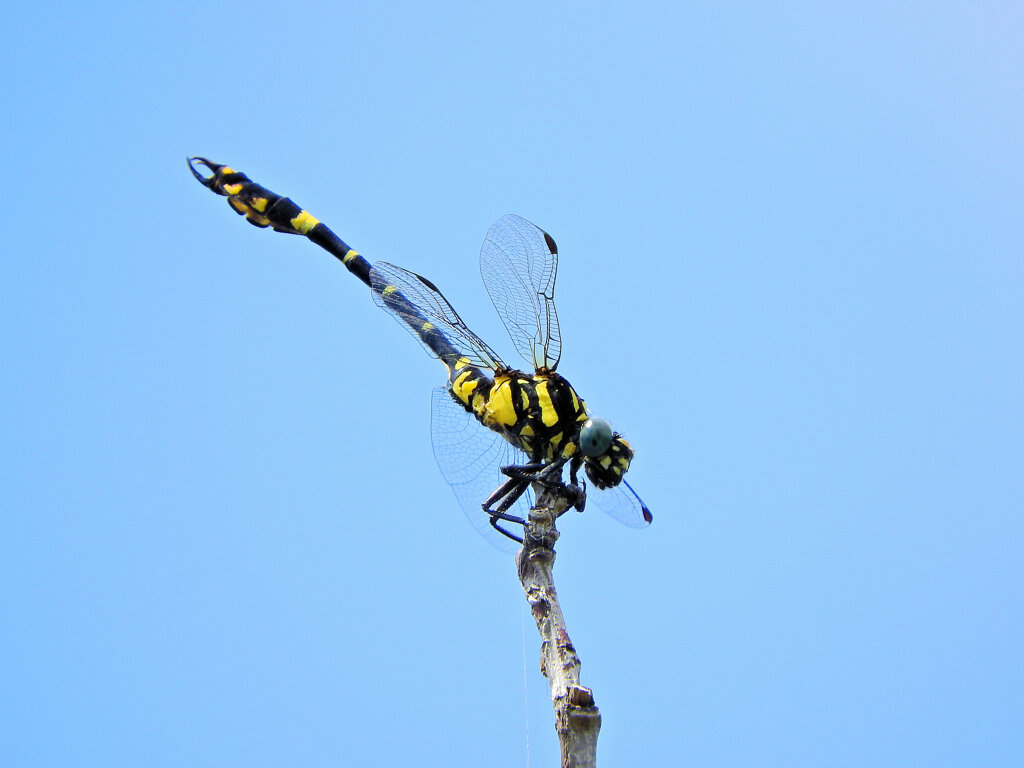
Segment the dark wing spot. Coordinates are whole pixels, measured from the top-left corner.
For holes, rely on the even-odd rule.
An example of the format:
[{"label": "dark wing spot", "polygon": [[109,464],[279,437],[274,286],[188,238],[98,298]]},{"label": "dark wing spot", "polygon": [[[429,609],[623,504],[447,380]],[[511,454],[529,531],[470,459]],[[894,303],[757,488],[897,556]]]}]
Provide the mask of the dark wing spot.
[{"label": "dark wing spot", "polygon": [[439,290],[431,281],[424,277],[420,275],[415,275],[422,283],[435,292],[440,294]]},{"label": "dark wing spot", "polygon": [[544,232],[544,238],[547,245],[551,254],[558,254],[557,246],[554,240],[548,233]]}]

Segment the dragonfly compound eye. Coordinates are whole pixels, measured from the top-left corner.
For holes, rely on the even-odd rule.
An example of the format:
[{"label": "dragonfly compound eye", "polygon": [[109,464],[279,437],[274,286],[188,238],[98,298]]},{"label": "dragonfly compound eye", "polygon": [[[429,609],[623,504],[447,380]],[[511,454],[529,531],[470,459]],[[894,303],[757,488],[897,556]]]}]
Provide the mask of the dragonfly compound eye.
[{"label": "dragonfly compound eye", "polygon": [[584,456],[595,458],[605,454],[611,445],[613,433],[611,426],[606,420],[599,418],[592,418],[585,422],[580,432],[579,443]]}]

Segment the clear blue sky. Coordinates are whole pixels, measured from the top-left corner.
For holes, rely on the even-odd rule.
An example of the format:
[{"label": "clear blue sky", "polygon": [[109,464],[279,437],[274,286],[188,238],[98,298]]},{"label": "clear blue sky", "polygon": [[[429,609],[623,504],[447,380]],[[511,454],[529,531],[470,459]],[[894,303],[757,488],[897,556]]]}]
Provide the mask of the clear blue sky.
[{"label": "clear blue sky", "polygon": [[637,533],[594,511],[564,521],[557,572],[567,620],[603,714],[602,765],[771,766],[1024,766],[1024,312],[1023,11],[1014,3],[869,3],[833,10],[816,3],[414,3],[12,4],[0,32],[4,234],[0,278],[0,758],[2,766],[526,766],[555,765],[556,746],[535,635],[511,563],[474,534],[436,470],[429,442],[429,392],[444,374],[337,263],[305,241],[250,228],[187,174],[186,154],[227,162],[310,209],[360,251],[427,275],[507,360],[515,356],[479,280],[476,255],[488,225],[515,211],[553,233],[561,249],[562,374],[638,448],[630,478],[656,514],[652,528]]}]

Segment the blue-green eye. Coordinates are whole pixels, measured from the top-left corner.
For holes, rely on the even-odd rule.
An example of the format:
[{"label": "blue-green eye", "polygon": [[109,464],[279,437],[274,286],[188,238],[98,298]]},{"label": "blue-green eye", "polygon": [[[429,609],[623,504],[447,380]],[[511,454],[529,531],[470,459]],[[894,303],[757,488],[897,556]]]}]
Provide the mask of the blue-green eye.
[{"label": "blue-green eye", "polygon": [[611,426],[606,420],[599,418],[592,418],[585,422],[580,432],[579,441],[583,454],[592,458],[603,455],[610,447],[613,434]]}]

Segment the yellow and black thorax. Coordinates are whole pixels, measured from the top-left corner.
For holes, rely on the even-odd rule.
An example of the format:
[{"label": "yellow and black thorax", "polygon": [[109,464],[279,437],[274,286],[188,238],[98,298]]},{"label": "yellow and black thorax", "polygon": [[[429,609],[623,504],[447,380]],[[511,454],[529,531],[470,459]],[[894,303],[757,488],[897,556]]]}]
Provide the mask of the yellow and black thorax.
[{"label": "yellow and black thorax", "polygon": [[513,369],[498,371],[492,377],[468,363],[451,369],[449,387],[453,397],[484,426],[498,433],[528,456],[531,461],[551,462],[559,458],[571,458],[577,455],[579,447],[577,439],[580,429],[589,417],[584,403],[566,379],[555,372],[543,371],[531,374]]}]

